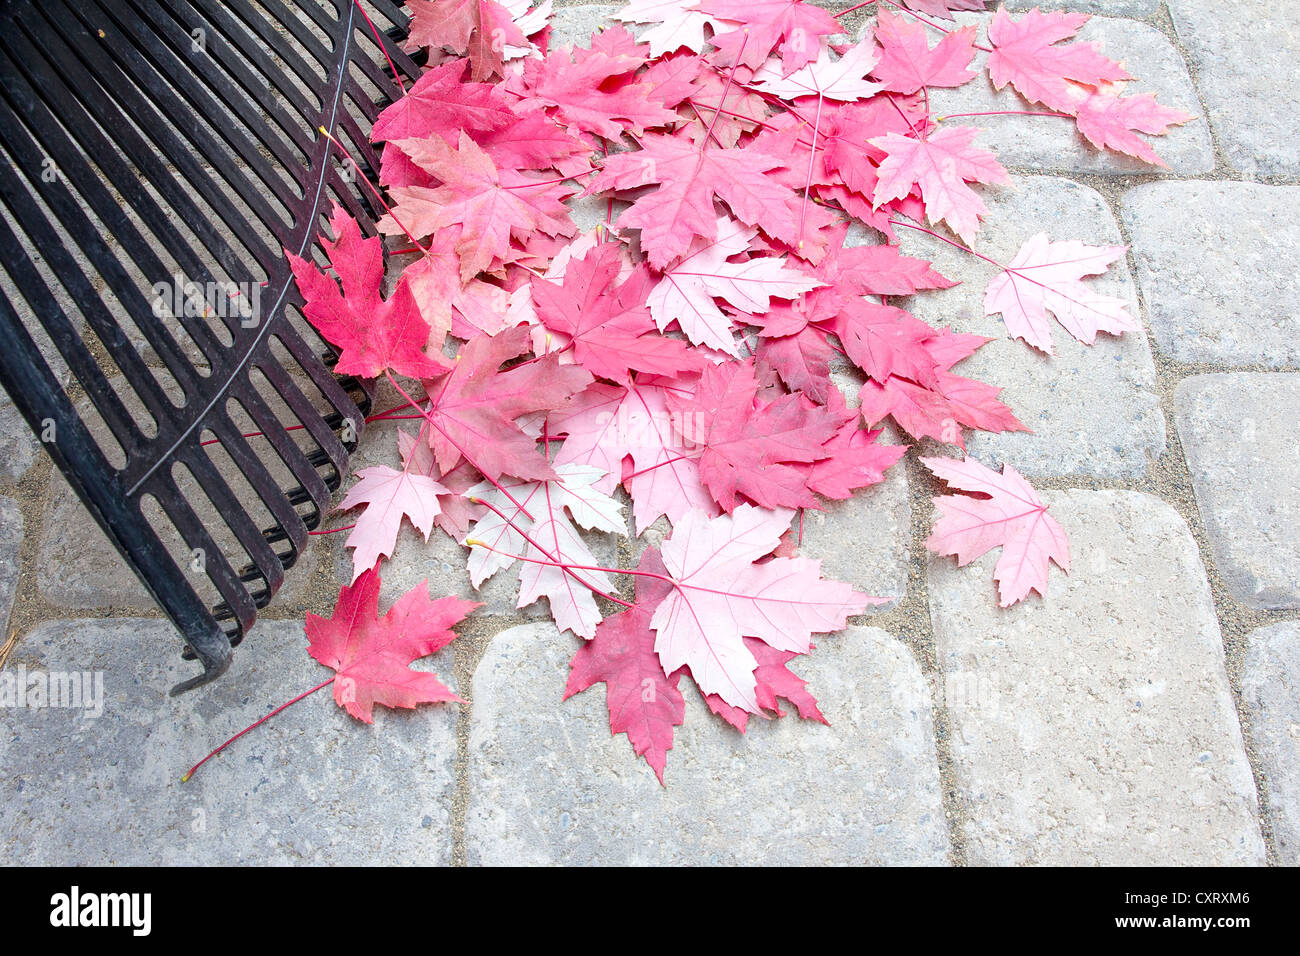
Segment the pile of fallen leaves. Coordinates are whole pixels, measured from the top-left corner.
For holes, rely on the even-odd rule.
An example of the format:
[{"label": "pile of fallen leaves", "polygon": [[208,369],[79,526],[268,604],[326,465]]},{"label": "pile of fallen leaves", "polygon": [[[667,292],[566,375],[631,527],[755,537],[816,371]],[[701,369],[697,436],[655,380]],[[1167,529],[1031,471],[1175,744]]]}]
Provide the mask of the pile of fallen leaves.
[{"label": "pile of fallen leaves", "polygon": [[[661,776],[690,683],[716,714],[743,731],[749,715],[778,716],[784,698],[805,718],[824,719],[790,662],[878,599],[820,577],[820,562],[797,551],[798,515],[881,481],[908,448],[879,441],[887,418],[907,435],[965,449],[963,429],[1025,430],[992,387],[954,371],[988,339],[923,322],[889,299],[953,285],[927,262],[898,252],[896,229],[920,229],[965,249],[975,245],[986,208],[974,186],[1009,182],[994,153],[976,145],[978,128],[930,114],[929,89],[981,81],[1015,88],[1035,114],[1068,115],[1091,144],[1159,162],[1143,138],[1191,118],[1121,89],[1129,73],[1090,44],[1070,40],[1088,18],[1074,13],[995,13],[983,48],[973,27],[952,25],[950,10],[983,9],[981,0],[882,0],[871,30],[851,44],[834,15],[800,0],[633,0],[610,26],[579,47],[551,48],[548,3],[530,10],[526,0],[411,0],[410,49],[428,52],[426,72],[372,127],[383,158],[379,187],[390,209],[377,228],[407,246],[406,266],[385,277],[385,245],[336,208],[328,272],[290,255],[308,319],[340,350],[339,373],[387,378],[409,403],[395,412],[420,424],[398,434],[402,468],[365,467],[339,507],[353,512],[354,577],[331,621],[308,618],[312,655],[337,670],[335,699],[366,721],[375,702],[395,707],[456,698],[410,662],[445,645],[472,602],[412,593],[377,621],[378,573],[406,519],[427,539],[435,527],[464,545],[472,586],[506,572],[518,576],[520,608],[545,598],[557,627],[580,638],[567,693],[605,683],[611,723]],[[1000,474],[970,459],[920,459],[957,493],[942,497],[929,547],[964,564],[1001,545],[995,576],[1002,606],[1046,590],[1049,561],[1069,570],[1067,539],[1031,486],[1008,465]],[[1079,341],[1139,328],[1120,301],[1092,292],[1081,279],[1101,273],[1125,250],[1034,237],[988,286],[985,311],[1003,314],[1009,334],[1050,353],[1049,313]],[[589,545],[595,535],[637,535],[666,517],[659,548],[641,539],[636,569],[603,568]],[[603,222],[581,232],[566,202],[599,196]],[[855,367],[866,380],[851,404],[830,377],[834,364]],[[850,223],[866,226],[876,244],[845,245]],[[987,80],[970,68],[978,49],[987,49]],[[635,595],[618,593],[616,573],[634,576]]]}]

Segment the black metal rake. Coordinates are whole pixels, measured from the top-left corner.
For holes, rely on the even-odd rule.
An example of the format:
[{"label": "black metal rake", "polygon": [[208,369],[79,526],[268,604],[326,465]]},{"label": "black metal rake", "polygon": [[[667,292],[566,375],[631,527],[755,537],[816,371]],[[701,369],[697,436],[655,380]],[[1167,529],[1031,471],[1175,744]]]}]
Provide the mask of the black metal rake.
[{"label": "black metal rake", "polygon": [[[337,355],[307,324],[281,247],[324,262],[316,239],[333,200],[369,228],[378,211],[319,127],[329,130],[369,176],[379,168],[367,134],[382,105],[399,93],[388,63],[412,77],[419,71],[395,43],[405,35],[406,17],[392,1],[306,0],[0,0],[0,381],[76,493],[179,630],[204,672],[174,687],[173,694],[214,680],[229,666],[231,651],[284,580],[339,486],[372,398],[362,383],[330,372]],[[77,406],[64,383],[74,380],[85,396]]]}]

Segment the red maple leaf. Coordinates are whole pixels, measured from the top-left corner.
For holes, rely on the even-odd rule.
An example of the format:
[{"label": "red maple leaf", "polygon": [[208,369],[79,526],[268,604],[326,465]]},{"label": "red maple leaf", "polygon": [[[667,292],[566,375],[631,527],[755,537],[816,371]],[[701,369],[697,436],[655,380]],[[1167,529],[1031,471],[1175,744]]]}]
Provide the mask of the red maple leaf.
[{"label": "red maple leaf", "polygon": [[556,478],[554,470],[537,448],[534,440],[514,421],[527,413],[559,409],[593,380],[590,372],[576,365],[560,365],[556,356],[550,355],[501,371],[502,364],[525,353],[529,347],[529,330],[519,326],[493,336],[479,335],[465,343],[451,372],[425,383],[431,400],[428,438],[440,470],[445,473],[457,464],[463,453],[470,450],[475,466],[493,481],[505,474],[532,479]]},{"label": "red maple leaf", "polygon": [[932,50],[929,46],[925,28],[913,19],[880,9],[873,35],[882,48],[881,58],[872,73],[889,91],[907,94],[914,93],[926,87],[953,87],[963,85],[977,75],[967,68],[974,56],[975,27],[967,26],[947,34]]},{"label": "red maple leaf", "polygon": [[425,702],[464,701],[430,673],[410,669],[410,662],[438,652],[457,636],[451,628],[481,604],[452,596],[430,601],[427,581],[423,581],[400,598],[381,619],[377,615],[381,580],[377,569],[365,572],[354,584],[341,588],[333,616],[327,619],[308,612],[306,624],[310,656],[338,673],[333,682],[335,702],[358,720],[371,724],[374,703],[393,708],[411,708]]},{"label": "red maple leaf", "polygon": [[649,628],[653,612],[673,588],[670,582],[643,575],[651,574],[668,575],[657,549],[648,547],[643,554],[637,569],[644,574],[637,577],[635,605],[631,608],[601,621],[594,636],[573,655],[564,695],[565,699],[603,681],[612,734],[626,733],[635,753],[651,766],[662,785],[667,751],[672,748],[674,729],[684,722],[684,701],[678,686],[681,672],[666,676],[654,647],[656,634]]},{"label": "red maple leaf", "polygon": [[335,369],[338,373],[372,379],[388,370],[411,377],[426,377],[442,373],[448,367],[425,352],[431,329],[422,317],[408,283],[399,279],[391,298],[384,300],[380,294],[384,275],[383,244],[378,237],[363,239],[357,222],[335,202],[330,224],[336,238],[322,242],[343,287],[315,266],[286,249],[285,253],[305,302],[303,314],[326,339],[343,350]]},{"label": "red maple leaf", "polygon": [[618,282],[622,254],[618,243],[603,243],[580,259],[569,262],[561,285],[539,278],[530,285],[542,325],[559,335],[557,350],[573,349],[576,362],[596,376],[622,382],[628,381],[631,371],[669,375],[700,370],[708,363],[702,354],[690,348],[687,343],[658,334],[647,303],[647,295],[654,281],[644,266],[634,269],[625,281]]},{"label": "red maple leaf", "polygon": [[822,446],[838,430],[835,418],[816,405],[811,407],[797,395],[782,396],[769,403],[760,403],[753,361],[731,362],[706,369],[692,396],[669,395],[669,405],[687,442],[700,448],[698,463],[700,477],[717,503],[727,512],[734,511],[742,496],[763,507],[816,507],[816,500],[807,487],[807,472],[793,465],[817,461],[829,454]]},{"label": "red maple leaf", "polygon": [[409,0],[411,21],[405,46],[409,51],[427,47],[434,49],[444,48],[467,56],[471,65],[471,76],[475,81],[487,79],[502,72],[506,45],[525,46],[527,42],[508,11],[491,0]]},{"label": "red maple leaf", "polygon": [[475,133],[491,132],[508,127],[520,119],[510,107],[505,93],[498,85],[468,82],[463,79],[466,64],[464,60],[452,59],[425,72],[407,92],[381,112],[370,132],[372,140],[377,142],[440,135],[452,143],[456,143],[460,131]]}]

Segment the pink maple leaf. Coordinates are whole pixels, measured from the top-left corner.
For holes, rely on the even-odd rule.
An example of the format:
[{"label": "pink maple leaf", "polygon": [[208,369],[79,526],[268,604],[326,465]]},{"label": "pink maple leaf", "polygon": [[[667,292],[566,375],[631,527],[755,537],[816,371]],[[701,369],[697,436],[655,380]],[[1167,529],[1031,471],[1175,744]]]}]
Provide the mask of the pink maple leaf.
[{"label": "pink maple leaf", "polygon": [[742,638],[755,637],[779,651],[807,653],[812,634],[840,630],[850,615],[861,613],[868,605],[884,601],[855,592],[849,585],[820,579],[820,561],[806,558],[774,558],[758,563],[777,548],[793,514],[790,510],[767,510],[741,504],[733,514],[712,518],[700,511],[687,512],[661,547],[663,562],[675,585],[654,611],[650,624],[656,633],[655,648],[666,674],[688,665],[703,694],[717,694],[724,702],[752,713],[761,713],[755,670],[759,663]]},{"label": "pink maple leaf", "polygon": [[989,39],[993,49],[988,58],[987,69],[994,87],[999,91],[1009,83],[1031,103],[1040,103],[1051,109],[1073,113],[1079,83],[1092,87],[1132,78],[1120,65],[1101,54],[1095,44],[1086,42],[1058,43],[1073,36],[1090,19],[1088,15],[1075,13],[1042,13],[1036,8],[1028,12],[1018,21],[1013,21],[1004,8],[999,8],[989,27]]},{"label": "pink maple leaf", "polygon": [[1168,168],[1149,144],[1134,133],[1139,132],[1158,135],[1166,133],[1170,126],[1186,123],[1194,118],[1191,114],[1159,104],[1153,94],[1122,96],[1091,93],[1076,104],[1075,117],[1079,132],[1098,148],[1115,150],[1161,167]]},{"label": "pink maple leaf", "polygon": [[734,29],[716,33],[711,42],[718,50],[712,59],[721,66],[741,65],[757,70],[773,52],[779,52],[785,73],[793,72],[816,58],[821,47],[820,38],[843,32],[840,23],[826,11],[801,0],[701,0],[696,7],[713,16],[739,25]]},{"label": "pink maple leaf", "polygon": [[969,66],[974,56],[975,28],[969,25],[945,35],[932,50],[929,46],[925,29],[919,22],[881,9],[878,15],[873,36],[883,52],[872,74],[891,92],[910,94],[927,87],[953,87],[962,85],[976,76]]},{"label": "pink maple leaf", "polygon": [[500,170],[482,148],[462,132],[455,149],[439,137],[399,140],[395,144],[418,165],[438,178],[443,184],[435,188],[417,186],[395,187],[390,192],[397,201],[394,212],[378,221],[379,230],[393,235],[404,231],[399,222],[417,236],[429,235],[444,227],[460,227],[456,248],[463,282],[509,256],[511,237],[526,241],[538,230],[550,236],[569,236],[577,232],[562,201],[569,193],[558,183],[508,169]]},{"label": "pink maple leaf", "polygon": [[913,139],[893,132],[872,140],[872,144],[884,150],[887,154],[879,169],[879,181],[871,201],[876,208],[890,201],[906,197],[914,185],[919,186],[927,217],[930,222],[945,221],[967,245],[973,244],[980,220],[987,212],[986,205],[966,183],[1005,184],[1011,180],[992,152],[975,147],[973,141],[979,130],[973,127],[955,126],[934,131],[927,139]]},{"label": "pink maple leaf", "polygon": [[438,496],[451,493],[446,487],[429,477],[404,469],[400,471],[386,466],[376,466],[362,469],[356,473],[359,479],[340,503],[339,511],[365,505],[347,539],[346,547],[353,549],[353,583],[367,570],[376,566],[379,560],[392,554],[403,517],[408,518],[426,541],[441,510]]},{"label": "pink maple leaf", "polygon": [[789,204],[794,192],[764,174],[781,166],[783,161],[751,149],[701,149],[688,141],[661,135],[646,136],[639,151],[611,155],[589,185],[586,193],[631,189],[657,183],[658,189],[636,199],[619,220],[619,226],[640,229],[641,245],[652,267],[663,271],[672,260],[687,253],[695,237],[712,239],[716,237],[717,217],[714,206],[715,197],[726,203],[737,218],[789,243],[797,240],[797,219]]}]

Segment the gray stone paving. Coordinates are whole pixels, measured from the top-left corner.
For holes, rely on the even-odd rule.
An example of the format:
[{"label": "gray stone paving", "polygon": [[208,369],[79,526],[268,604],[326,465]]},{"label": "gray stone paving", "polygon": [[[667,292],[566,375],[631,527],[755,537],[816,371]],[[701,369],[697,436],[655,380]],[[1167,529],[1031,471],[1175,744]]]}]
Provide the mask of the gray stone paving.
[{"label": "gray stone paving", "polygon": [[[1165,424],[1156,390],[1152,355],[1143,334],[1100,335],[1091,347],[1075,341],[1058,325],[1052,330],[1057,354],[1049,357],[1008,336],[1001,316],[984,316],[984,289],[999,270],[923,233],[898,229],[904,253],[929,258],[943,275],[963,280],[953,288],[921,294],[904,301],[904,305],[936,328],[948,325],[995,339],[954,369],[955,373],[1007,388],[1001,398],[1033,433],[977,433],[968,437],[969,452],[991,462],[1009,461],[1025,475],[1090,475],[1112,479],[1141,475],[1165,447]],[[1121,245],[1121,233],[1102,196],[1088,187],[1056,177],[1013,177],[1012,186],[985,191],[989,212],[980,231],[977,250],[998,262],[1009,263],[1025,240],[1044,230],[1055,241],[1073,237],[1093,245]],[[1105,275],[1087,281],[1097,292],[1127,300],[1130,314],[1139,316],[1135,283],[1121,259]]]},{"label": "gray stone paving", "polygon": [[1300,98],[1300,75],[1295,68],[1295,51],[1300,43],[1300,5],[1272,0],[1238,0],[1227,7],[1198,0],[1169,0],[1168,5],[1177,34],[1188,48],[1199,79],[1199,88],[1228,163],[1237,171],[1252,176],[1300,177],[1300,117],[1294,105]]},{"label": "gray stone paving", "polygon": [[34,463],[38,452],[37,441],[24,420],[6,394],[0,389],[0,476],[11,481],[16,481],[24,477]]},{"label": "gray stone paving", "polygon": [[1300,485],[1297,481],[1300,425],[1295,413],[1300,406],[1300,374],[1272,373],[1237,373],[1196,376],[1183,380],[1176,392],[1178,424],[1197,500],[1218,569],[1236,598],[1252,608],[1300,608],[1300,540],[1295,532],[1300,523]]},{"label": "gray stone paving", "polygon": [[1139,283],[1149,312],[1150,326],[1159,350],[1177,361],[1188,363],[1264,364],[1275,368],[1300,362],[1300,282],[1295,265],[1300,256],[1300,232],[1295,219],[1300,206],[1300,187],[1230,182],[1191,181],[1154,183],[1136,187],[1124,195],[1123,218],[1131,236]]},{"label": "gray stone paving", "polygon": [[[454,781],[456,709],[451,707],[399,713],[376,707],[374,726],[360,725],[334,704],[328,687],[273,718],[182,784],[180,775],[219,742],[330,674],[307,657],[301,624],[262,623],[250,633],[224,678],[195,697],[169,698],[168,688],[194,671],[173,652],[178,639],[170,625],[155,620],[49,621],[28,635],[10,658],[7,674],[26,674],[29,686],[53,673],[89,672],[102,682],[102,715],[92,718],[93,708],[29,707],[0,723],[0,827],[7,861],[41,865],[224,864],[246,863],[443,864],[451,859],[450,818]],[[454,689],[450,650],[424,662]]]},{"label": "gray stone paving", "polygon": [[1265,853],[1256,818],[1256,796],[1226,675],[1219,628],[1196,546],[1186,526],[1169,505],[1151,496],[1125,491],[1045,492],[1044,499],[1071,539],[1072,576],[1053,571],[1048,600],[1031,599],[1006,611],[995,607],[991,554],[960,570],[950,558],[931,559],[929,592],[938,661],[947,681],[962,690],[946,694],[955,769],[969,817],[966,827],[968,861],[973,864],[1160,865],[1261,864]]},{"label": "gray stone paving", "polygon": [[23,519],[16,502],[8,498],[0,497],[0,633],[8,636],[7,624],[15,596],[19,571],[19,553],[23,538]]},{"label": "gray stone paving", "polygon": [[469,750],[470,799],[466,824],[466,853],[470,864],[943,864],[948,846],[930,718],[930,699],[920,670],[902,643],[878,628],[855,627],[827,640],[794,667],[824,704],[829,727],[792,717],[753,724],[744,736],[712,719],[694,691],[687,692],[686,723],[677,733],[663,787],[633,754],[625,737],[611,738],[602,686],[560,703],[575,642],[547,623],[515,627],[496,636],[475,671]]},{"label": "gray stone paving", "polygon": [[1273,829],[1279,863],[1288,866],[1300,865],[1300,623],[1288,622],[1257,629],[1249,635],[1242,685],[1242,694],[1260,769],[1268,790],[1268,815]]}]

